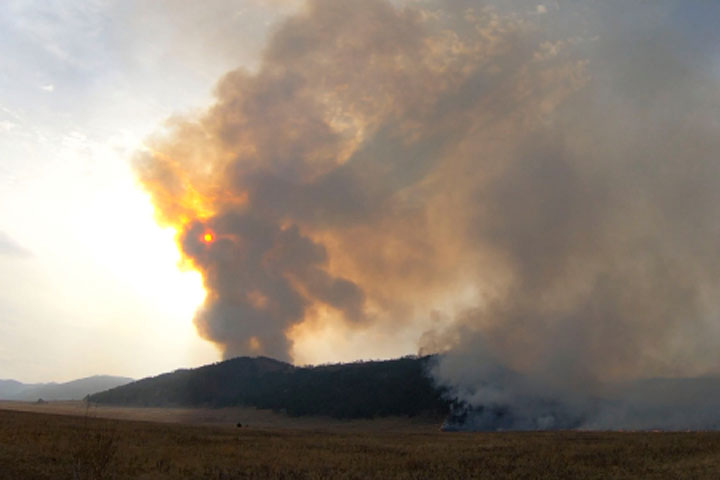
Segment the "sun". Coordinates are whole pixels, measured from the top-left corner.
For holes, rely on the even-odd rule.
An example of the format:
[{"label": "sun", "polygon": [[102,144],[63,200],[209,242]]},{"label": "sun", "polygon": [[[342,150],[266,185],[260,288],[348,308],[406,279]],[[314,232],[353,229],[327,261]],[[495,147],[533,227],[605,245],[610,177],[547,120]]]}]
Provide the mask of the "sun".
[{"label": "sun", "polygon": [[212,243],[215,239],[215,237],[213,233],[211,232],[207,232],[203,235],[202,239],[203,237],[204,242],[208,243]]}]

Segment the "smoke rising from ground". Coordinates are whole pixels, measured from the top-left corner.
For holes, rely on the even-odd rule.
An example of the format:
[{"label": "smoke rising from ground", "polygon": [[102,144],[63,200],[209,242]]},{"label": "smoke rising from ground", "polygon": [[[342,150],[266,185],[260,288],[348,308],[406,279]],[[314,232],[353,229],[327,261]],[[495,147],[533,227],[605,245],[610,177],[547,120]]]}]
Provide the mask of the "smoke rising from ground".
[{"label": "smoke rising from ground", "polygon": [[[720,153],[717,33],[694,23],[716,13],[717,7],[686,7],[680,2],[553,2],[542,6],[528,2],[417,1],[400,7],[383,0],[346,1],[311,0],[301,12],[276,28],[257,71],[231,71],[217,84],[217,103],[200,116],[174,118],[135,161],[138,177],[151,194],[161,221],[179,228],[182,253],[204,276],[208,297],[194,319],[201,334],[221,346],[226,357],[259,353],[289,360],[299,327],[306,334],[329,324],[341,329],[416,330],[422,351],[447,351],[433,374],[469,406],[486,407],[481,428],[540,428],[623,425],[617,392],[650,391],[627,383],[639,378],[717,374],[720,215]],[[512,417],[496,408],[519,412]]]}]

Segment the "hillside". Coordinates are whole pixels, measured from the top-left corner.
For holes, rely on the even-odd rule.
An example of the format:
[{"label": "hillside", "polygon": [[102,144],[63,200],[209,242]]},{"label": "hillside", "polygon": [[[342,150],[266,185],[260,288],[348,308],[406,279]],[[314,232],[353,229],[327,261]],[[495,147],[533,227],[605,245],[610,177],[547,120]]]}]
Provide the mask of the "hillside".
[{"label": "hillside", "polygon": [[284,412],[294,416],[309,415],[324,415],[339,418],[364,418],[390,416],[444,415],[448,410],[448,405],[426,375],[428,364],[433,357],[412,358],[310,367],[297,367],[268,358],[241,357],[194,369],[177,371],[145,379],[90,396],[89,401],[101,404],[133,406],[174,406],[207,407],[250,406]]},{"label": "hillside", "polygon": [[0,380],[0,400],[33,401],[40,399],[47,400],[79,400],[91,394],[130,383],[134,380],[126,377],[106,376],[99,375],[62,383],[23,384],[14,380]]},{"label": "hillside", "polygon": [[14,380],[0,380],[0,399],[11,399],[17,394],[29,386]]}]

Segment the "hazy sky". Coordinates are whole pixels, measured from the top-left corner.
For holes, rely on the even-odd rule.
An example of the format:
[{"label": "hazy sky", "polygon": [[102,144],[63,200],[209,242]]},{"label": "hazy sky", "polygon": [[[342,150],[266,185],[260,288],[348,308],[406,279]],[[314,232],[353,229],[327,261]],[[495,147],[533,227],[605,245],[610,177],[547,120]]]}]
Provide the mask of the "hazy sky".
[{"label": "hazy sky", "polygon": [[148,196],[137,187],[128,163],[134,151],[171,114],[206,105],[219,75],[237,65],[254,66],[269,25],[292,8],[290,2],[231,1],[33,0],[0,1],[0,272],[0,377],[30,381],[63,380],[99,373],[141,376],[218,359],[217,349],[196,335],[191,316],[204,295],[198,273],[178,271],[179,256],[171,230],[158,228]]},{"label": "hazy sky", "polygon": [[[458,368],[450,355],[441,376],[455,386],[496,363],[558,387],[584,390],[599,382],[663,375],[717,374],[720,262],[715,252],[720,234],[718,36],[715,24],[720,8],[711,2],[388,0],[234,0],[59,0],[0,2],[0,377],[27,381],[64,380],[97,373],[143,376],[241,354],[264,354],[301,363],[375,358],[451,349],[461,354]],[[180,250],[204,275],[178,265]],[[480,381],[472,380],[466,396],[473,399]]]}]

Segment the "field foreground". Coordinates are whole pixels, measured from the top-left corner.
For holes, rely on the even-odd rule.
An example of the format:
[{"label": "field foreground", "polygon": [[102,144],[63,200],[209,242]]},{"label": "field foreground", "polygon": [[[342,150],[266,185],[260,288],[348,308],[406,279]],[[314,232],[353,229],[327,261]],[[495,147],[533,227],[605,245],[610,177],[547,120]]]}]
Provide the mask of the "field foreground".
[{"label": "field foreground", "polygon": [[5,479],[292,479],[423,479],[431,478],[520,479],[550,478],[595,479],[651,478],[716,479],[720,468],[720,433],[591,432],[463,434],[412,430],[403,431],[279,429],[244,428],[144,422],[0,410],[0,478]]}]

